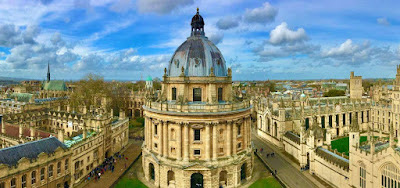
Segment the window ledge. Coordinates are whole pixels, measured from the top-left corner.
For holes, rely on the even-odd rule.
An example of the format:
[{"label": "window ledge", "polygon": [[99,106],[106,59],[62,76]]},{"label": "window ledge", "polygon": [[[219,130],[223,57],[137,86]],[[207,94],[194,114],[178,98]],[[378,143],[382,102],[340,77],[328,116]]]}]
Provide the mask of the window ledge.
[{"label": "window ledge", "polygon": [[196,140],[192,142],[194,143],[192,144],[202,144],[202,141],[198,140]]}]

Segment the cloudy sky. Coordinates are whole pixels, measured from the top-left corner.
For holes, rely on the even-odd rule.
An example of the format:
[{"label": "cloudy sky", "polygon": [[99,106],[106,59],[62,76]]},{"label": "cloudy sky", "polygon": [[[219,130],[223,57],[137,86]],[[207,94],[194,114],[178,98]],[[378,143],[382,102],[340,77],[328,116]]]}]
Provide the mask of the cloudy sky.
[{"label": "cloudy sky", "polygon": [[199,0],[0,0],[0,76],[40,79],[45,79],[47,62],[51,65],[53,79],[79,79],[89,72],[103,75],[107,79],[136,80],[149,76],[160,77],[174,51],[190,34],[190,19],[196,12],[196,7],[200,7],[200,13],[205,20],[205,35],[216,44],[222,52],[229,67],[233,67],[233,80],[298,79],[314,79],[347,78],[352,70],[366,78],[395,77],[396,64],[400,64],[400,12],[395,8],[400,6],[399,1],[334,0],[285,0],[273,1],[251,0]]}]

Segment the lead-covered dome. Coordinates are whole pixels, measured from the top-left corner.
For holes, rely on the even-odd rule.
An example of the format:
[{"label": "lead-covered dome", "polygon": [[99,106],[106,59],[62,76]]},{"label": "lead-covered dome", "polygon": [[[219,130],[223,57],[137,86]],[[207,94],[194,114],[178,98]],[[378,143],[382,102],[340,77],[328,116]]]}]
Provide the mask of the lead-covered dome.
[{"label": "lead-covered dome", "polygon": [[182,66],[184,72],[183,72],[185,76],[210,76],[212,67],[214,75],[220,77],[227,76],[227,72],[226,65],[225,61],[221,53],[217,47],[204,35],[204,21],[197,10],[197,14],[193,17],[191,22],[192,28],[191,36],[182,44],[178,48],[175,52],[171,59],[169,63],[168,75],[173,77],[182,75]]}]

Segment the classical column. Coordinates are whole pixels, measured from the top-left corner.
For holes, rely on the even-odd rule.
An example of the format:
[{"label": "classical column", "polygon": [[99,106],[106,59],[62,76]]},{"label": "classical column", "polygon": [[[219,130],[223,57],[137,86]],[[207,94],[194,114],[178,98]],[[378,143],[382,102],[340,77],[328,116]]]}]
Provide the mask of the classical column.
[{"label": "classical column", "polygon": [[226,142],[227,146],[226,144],[227,149],[226,147],[227,151],[227,156],[230,156],[232,154],[231,151],[231,140],[232,140],[231,136],[231,132],[232,126],[231,128],[232,122],[230,121],[228,121],[226,125],[227,127],[227,137]]},{"label": "classical column", "polygon": [[158,130],[159,134],[157,132],[159,142],[158,145],[159,151],[159,155],[161,155],[162,157],[163,153],[163,145],[164,141],[163,138],[164,130],[163,132],[164,128],[164,122],[161,122],[158,124],[159,128],[158,126],[159,132]]},{"label": "classical column", "polygon": [[231,132],[233,132],[232,137],[232,154],[235,155],[236,155],[237,151],[237,136],[238,132],[237,131],[237,127],[236,123],[233,123],[232,126],[233,131]]},{"label": "classical column", "polygon": [[[211,123],[207,123],[205,126],[205,136],[206,134],[205,141],[206,146],[205,149],[205,158],[206,160],[210,160],[210,149],[211,151],[210,147],[211,143],[210,142],[210,126],[212,125]],[[214,145],[213,146],[214,148]]]},{"label": "classical column", "polygon": [[152,150],[153,146],[153,144],[152,139],[154,134],[153,131],[153,123],[151,118],[149,118],[149,149]]},{"label": "classical column", "polygon": [[185,123],[184,124],[184,144],[183,142],[184,152],[183,157],[184,161],[189,161],[189,124]]},{"label": "classical column", "polygon": [[243,129],[242,133],[241,133],[243,137],[243,141],[242,148],[245,149],[246,149],[247,143],[247,138],[248,140],[247,135],[248,137],[247,132],[247,118],[244,118],[243,121]]},{"label": "classical column", "polygon": [[164,154],[163,152],[164,157],[168,157],[168,149],[169,151],[168,146],[168,123],[169,122],[165,121],[163,123],[164,132],[163,130],[163,144],[164,150],[163,148]]},{"label": "classical column", "polygon": [[217,128],[218,130],[217,125],[219,124],[211,124],[213,129],[212,135],[213,141],[213,160],[216,160],[217,158],[218,141],[216,140],[218,140],[217,135]]},{"label": "classical column", "polygon": [[176,141],[177,145],[176,151],[178,152],[176,154],[177,160],[181,160],[182,158],[182,153],[181,155],[182,151],[182,128],[183,124],[181,123],[179,123],[179,127],[177,131],[177,137]]}]

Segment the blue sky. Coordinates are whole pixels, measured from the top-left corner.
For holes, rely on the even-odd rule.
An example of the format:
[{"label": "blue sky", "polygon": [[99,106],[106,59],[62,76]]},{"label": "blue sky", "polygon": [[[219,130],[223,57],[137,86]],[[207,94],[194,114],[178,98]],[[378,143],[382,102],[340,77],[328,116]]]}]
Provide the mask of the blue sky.
[{"label": "blue sky", "polygon": [[190,21],[198,6],[205,21],[205,34],[216,44],[223,54],[228,66],[233,68],[233,80],[298,79],[315,79],[348,78],[351,70],[365,78],[394,77],[396,64],[400,64],[400,12],[394,7],[399,7],[400,2],[396,1],[337,0],[333,1],[317,0],[274,0],[270,1],[252,0],[76,0],[0,0],[0,76],[44,79],[46,75],[46,68],[48,61],[51,66],[53,79],[77,80],[89,73],[102,74],[106,79],[137,80],[149,76],[160,78],[174,51],[190,34]]}]

